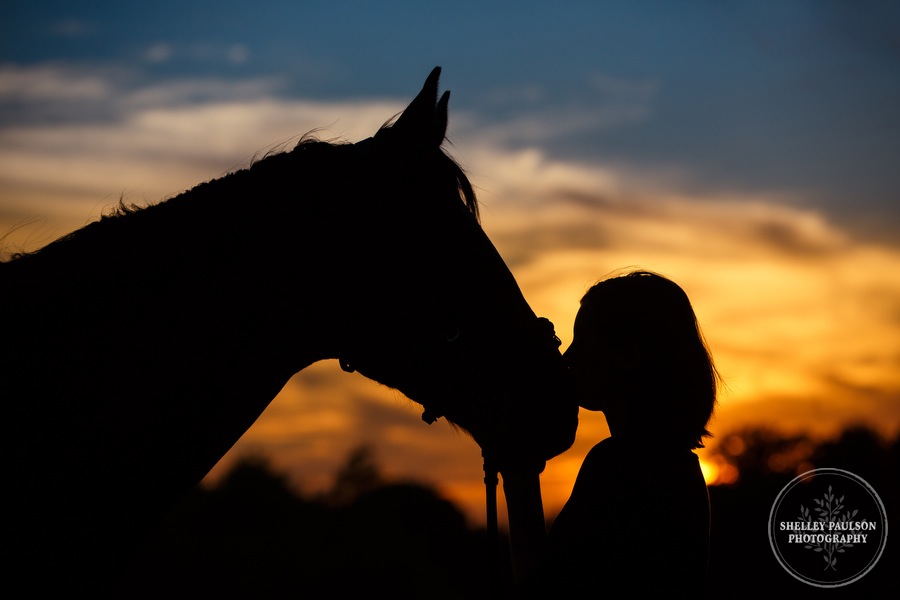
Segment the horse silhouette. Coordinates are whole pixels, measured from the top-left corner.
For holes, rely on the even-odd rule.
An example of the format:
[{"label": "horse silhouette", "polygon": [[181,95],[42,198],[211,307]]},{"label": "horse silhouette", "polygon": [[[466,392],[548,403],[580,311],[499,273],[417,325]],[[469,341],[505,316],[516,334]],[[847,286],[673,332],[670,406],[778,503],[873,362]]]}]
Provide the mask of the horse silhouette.
[{"label": "horse silhouette", "polygon": [[207,473],[253,423],[293,375],[316,361],[337,359],[341,367],[395,389],[423,407],[426,422],[442,416],[470,435],[501,468],[539,464],[568,449],[574,440],[577,412],[551,323],[535,316],[505,263],[479,224],[476,196],[461,167],[444,151],[449,91],[438,98],[438,67],[409,106],[367,140],[354,144],[305,139],[289,150],[145,208],[125,207],[41,248],[0,263],[0,295],[4,318],[0,359],[0,392],[2,396],[3,562],[6,584],[39,592],[53,589],[103,594],[146,532]]}]

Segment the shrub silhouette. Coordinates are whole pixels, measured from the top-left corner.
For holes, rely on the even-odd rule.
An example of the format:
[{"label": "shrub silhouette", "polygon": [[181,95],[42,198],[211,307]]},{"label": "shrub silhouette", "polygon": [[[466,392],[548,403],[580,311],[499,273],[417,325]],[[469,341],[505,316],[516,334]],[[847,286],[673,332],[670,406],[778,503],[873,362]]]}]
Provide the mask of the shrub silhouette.
[{"label": "shrub silhouette", "polygon": [[334,486],[327,493],[308,496],[291,490],[284,477],[273,472],[265,460],[253,457],[240,460],[214,490],[198,487],[158,531],[128,575],[122,594],[130,598],[156,598],[177,588],[189,595],[262,598],[313,593],[342,597],[368,596],[379,589],[396,598],[478,598],[489,582],[489,548],[484,531],[469,526],[463,513],[429,486],[415,482],[385,482],[367,446],[355,449],[336,476]]},{"label": "shrub silhouette", "polygon": [[[396,598],[496,598],[490,593],[493,559],[485,530],[468,525],[462,512],[427,485],[406,481],[389,481],[382,476],[371,448],[361,447],[351,452],[329,491],[314,495],[295,492],[263,459],[249,458],[239,461],[215,489],[197,488],[157,533],[129,575],[125,598],[158,598],[176,588],[188,595],[266,598],[314,593],[334,597],[364,597],[383,591]],[[889,524],[898,522],[900,436],[888,441],[866,428],[854,426],[832,440],[816,441],[805,435],[785,436],[768,429],[749,429],[719,436],[714,448],[742,471],[735,485],[710,487],[712,514],[709,598],[776,593],[794,598],[821,598],[824,591],[797,581],[780,567],[773,555],[767,538],[768,515],[779,492],[796,474],[797,468],[832,467],[852,471],[873,485],[886,506]],[[891,569],[899,560],[892,537],[877,565],[863,578],[843,588],[827,590],[829,598],[879,597],[895,586]],[[740,453],[728,454],[728,437],[741,436]],[[510,589],[508,561],[499,563],[504,590]]]}]

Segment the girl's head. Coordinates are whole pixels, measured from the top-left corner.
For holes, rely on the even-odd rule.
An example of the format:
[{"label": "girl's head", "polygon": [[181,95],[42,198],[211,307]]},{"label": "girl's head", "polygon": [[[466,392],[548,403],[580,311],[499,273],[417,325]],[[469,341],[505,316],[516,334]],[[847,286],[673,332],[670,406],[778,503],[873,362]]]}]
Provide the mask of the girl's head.
[{"label": "girl's head", "polygon": [[703,447],[702,438],[710,435],[706,427],[715,406],[718,384],[718,376],[689,299],[683,290],[671,280],[652,272],[635,270],[601,280],[584,295],[576,320],[573,342],[565,355],[576,384],[581,405],[590,410],[603,410],[609,420],[613,413],[628,413],[631,429],[639,428],[649,435],[670,439],[694,448]]}]

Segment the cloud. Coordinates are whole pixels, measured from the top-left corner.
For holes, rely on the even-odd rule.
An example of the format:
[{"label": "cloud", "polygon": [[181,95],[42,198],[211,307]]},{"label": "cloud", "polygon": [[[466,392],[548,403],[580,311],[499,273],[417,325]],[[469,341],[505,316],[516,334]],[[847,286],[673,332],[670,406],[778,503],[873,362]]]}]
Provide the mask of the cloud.
[{"label": "cloud", "polygon": [[194,42],[189,44],[177,44],[169,42],[157,42],[147,47],[142,53],[142,57],[145,62],[152,64],[160,64],[170,62],[174,60],[187,60],[195,62],[220,62],[238,66],[246,64],[250,58],[250,51],[248,46],[242,43],[224,44]]},{"label": "cloud", "polygon": [[[233,82],[211,79],[177,81],[148,85],[136,84],[133,74],[112,70],[88,71],[51,65],[29,69],[6,66],[0,76],[0,106],[28,112],[29,117],[0,123],[0,231],[5,231],[35,216],[48,219],[47,225],[52,231],[74,229],[118,202],[120,196],[139,204],[160,201],[197,184],[243,166],[272,149],[285,148],[305,134],[314,132],[321,138],[354,141],[367,137],[404,106],[402,101],[338,102],[331,103],[282,99],[276,93],[282,83],[276,78],[260,78]],[[22,250],[23,239],[44,240],[45,236],[33,236],[33,229],[25,228],[6,239],[7,249]]]},{"label": "cloud", "polygon": [[57,21],[51,25],[51,31],[54,35],[73,39],[86,37],[94,34],[98,32],[100,28],[96,22],[90,20],[70,18]]},{"label": "cloud", "polygon": [[[59,63],[47,63],[26,67],[9,64],[0,66],[0,105],[5,112],[16,111],[17,119],[4,121],[22,124],[45,123],[48,110],[52,109],[54,113],[53,123],[114,123],[130,115],[135,111],[148,108],[172,108],[199,102],[232,101],[274,97],[283,85],[283,81],[276,77],[257,77],[234,81],[211,78],[178,79],[148,83],[138,71],[112,66],[82,66]],[[165,60],[176,52],[172,46],[160,42],[145,51],[159,60]],[[86,101],[100,105],[96,111],[87,110]],[[242,51],[235,49],[236,57]]]},{"label": "cloud", "polygon": [[[828,222],[820,213],[790,206],[788,199],[710,190],[701,198],[660,189],[651,172],[637,184],[632,173],[619,173],[614,169],[546,161],[538,150],[511,152],[496,148],[482,156],[482,148],[473,164],[491,164],[490,174],[474,175],[484,200],[484,225],[536,313],[552,319],[565,349],[570,342],[578,299],[595,280],[616,268],[632,265],[653,269],[673,278],[689,292],[725,383],[713,430],[718,436],[748,425],[771,426],[828,437],[847,424],[865,423],[891,436],[900,426],[900,415],[895,406],[900,390],[900,274],[890,266],[900,264],[899,249],[857,239]],[[390,460],[427,479],[430,460],[440,462],[448,492],[477,517],[483,499],[478,481],[467,480],[477,457],[453,465],[441,456],[459,451],[471,440],[429,439],[430,431],[420,431],[415,408],[405,417],[356,405],[347,408],[370,419],[381,436],[376,442],[391,447]],[[583,414],[574,448],[551,462],[542,478],[546,508],[553,514],[564,501],[585,452],[608,433],[601,415]],[[426,461],[410,461],[407,455],[428,456]]]},{"label": "cloud", "polygon": [[391,103],[355,104],[326,104],[280,100],[265,96],[252,100],[221,101],[205,103],[174,103],[158,107],[149,102],[149,97],[168,99],[208,90],[188,89],[162,89],[144,90],[126,99],[136,108],[129,108],[120,120],[108,123],[80,123],[5,127],[0,132],[0,189],[31,187],[47,190],[48,200],[60,198],[52,190],[68,190],[80,202],[96,202],[111,195],[115,197],[138,190],[142,198],[152,202],[162,199],[200,182],[223,175],[226,170],[248,165],[253,158],[281,145],[289,148],[291,141],[312,132],[325,139],[357,140],[371,135],[388,117],[403,107]]},{"label": "cloud", "polygon": [[13,65],[0,65],[0,106],[18,101],[51,101],[61,103],[82,100],[96,100],[109,97],[116,86],[110,81],[109,72],[87,71],[48,64],[31,67],[20,67]]},{"label": "cloud", "polygon": [[[569,345],[579,298],[599,278],[619,267],[637,266],[656,270],[680,283],[690,295],[725,384],[712,429],[718,436],[744,426],[763,425],[789,432],[803,431],[819,437],[834,435],[843,425],[863,423],[891,437],[900,431],[900,318],[900,248],[862,238],[840,228],[819,211],[798,207],[789,195],[748,193],[712,187],[686,192],[677,185],[678,174],[552,160],[535,148],[520,151],[480,148],[466,157],[471,164],[492,166],[472,174],[485,203],[484,225],[536,313],[552,319],[565,348]],[[545,475],[547,504],[559,500],[549,482],[558,480],[560,489],[568,490],[580,460],[591,445],[606,435],[601,424],[590,420],[580,425],[575,448],[552,464],[552,475]]]},{"label": "cloud", "polygon": [[[579,298],[596,279],[616,268],[637,264],[672,277],[688,291],[727,385],[713,428],[718,433],[752,422],[833,429],[853,420],[882,428],[900,428],[900,414],[892,407],[900,392],[900,249],[845,231],[819,211],[801,208],[789,193],[753,193],[698,183],[682,172],[610,163],[550,159],[540,144],[557,133],[538,112],[483,129],[479,115],[451,110],[452,153],[460,158],[478,189],[485,229],[509,265],[534,311],[553,320],[565,350],[570,342]],[[0,121],[0,233],[23,221],[41,216],[48,231],[64,233],[80,226],[125,194],[128,200],[153,202],[248,163],[271,149],[287,148],[300,136],[316,129],[321,137],[354,141],[368,136],[409,102],[407,98],[327,102],[283,98],[279,79],[258,78],[234,83],[213,79],[141,84],[130,74],[118,71],[92,72],[46,66],[29,69],[5,67],[0,77],[0,106],[50,106],[56,120]],[[433,481],[477,517],[483,509],[480,454],[474,442],[440,422],[428,428],[421,422],[418,408],[395,393],[324,363],[295,376],[231,454],[263,449],[307,486],[321,489],[352,447],[374,441],[388,473]],[[555,507],[566,495],[585,451],[608,432],[600,415],[583,417],[575,447],[550,465],[544,477],[546,505]],[[649,103],[656,89],[650,84],[623,84],[600,77],[593,83],[600,89]],[[28,249],[48,237],[26,226],[7,238],[6,249]],[[605,117],[572,112],[569,131],[586,118],[588,127],[602,126]]]},{"label": "cloud", "polygon": [[143,53],[143,58],[148,62],[154,64],[163,63],[169,61],[175,54],[175,50],[172,44],[164,42],[159,42],[148,47]]},{"label": "cloud", "polygon": [[660,85],[657,80],[616,77],[595,71],[587,75],[573,87],[557,90],[538,83],[492,87],[477,96],[475,102],[479,107],[478,115],[469,115],[466,122],[460,124],[459,115],[453,117],[454,127],[461,137],[477,137],[496,146],[537,147],[564,140],[569,144],[574,139],[601,135],[606,131],[649,121],[655,114]]},{"label": "cloud", "polygon": [[226,53],[227,61],[235,65],[242,65],[248,62],[250,58],[250,52],[248,47],[244,44],[235,44],[228,47]]},{"label": "cloud", "polygon": [[[789,195],[749,193],[712,187],[687,192],[678,187],[679,174],[551,160],[536,148],[514,151],[480,145],[466,160],[492,168],[471,173],[485,204],[484,225],[537,313],[552,318],[565,347],[569,342],[579,298],[593,282],[614,269],[638,265],[671,276],[690,292],[727,384],[718,425],[729,429],[754,412],[743,408],[776,397],[787,403],[784,411],[806,415],[806,424],[824,435],[852,419],[882,429],[900,428],[896,411],[883,410],[886,401],[900,396],[900,323],[897,318],[900,304],[900,248],[862,238],[840,228],[819,211],[798,207]],[[810,406],[833,404],[835,419],[823,419]],[[755,420],[765,422],[773,416],[759,413]],[[792,427],[805,422],[800,418],[789,421]]]}]

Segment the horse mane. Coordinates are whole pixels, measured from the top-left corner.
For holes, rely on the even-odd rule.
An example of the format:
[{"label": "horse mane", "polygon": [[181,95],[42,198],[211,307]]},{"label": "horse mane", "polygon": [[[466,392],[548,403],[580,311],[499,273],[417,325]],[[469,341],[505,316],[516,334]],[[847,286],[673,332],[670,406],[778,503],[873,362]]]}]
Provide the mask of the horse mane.
[{"label": "horse mane", "polygon": [[473,187],[465,172],[455,159],[454,159],[441,147],[440,152],[443,158],[446,163],[446,167],[455,178],[460,199],[465,205],[468,210],[472,213],[476,220],[480,223],[480,216],[477,198]]},{"label": "horse mane", "polygon": [[[268,167],[281,160],[297,156],[316,162],[335,150],[352,148],[354,143],[334,140],[328,141],[320,139],[315,135],[316,129],[302,136],[291,150],[270,150],[261,159],[253,158],[248,167],[236,170],[214,179],[199,184],[176,195],[143,205],[127,202],[122,195],[118,203],[109,209],[96,221],[60,237],[41,248],[30,251],[11,253],[7,259],[0,259],[0,265],[54,250],[60,250],[75,242],[93,238],[100,235],[113,222],[164,205],[170,200],[189,195],[236,177],[240,177]],[[454,180],[459,198],[480,224],[479,207],[475,191],[463,168],[441,146],[436,164],[448,178]],[[393,123],[389,120],[379,128],[377,135],[390,129]]]}]

